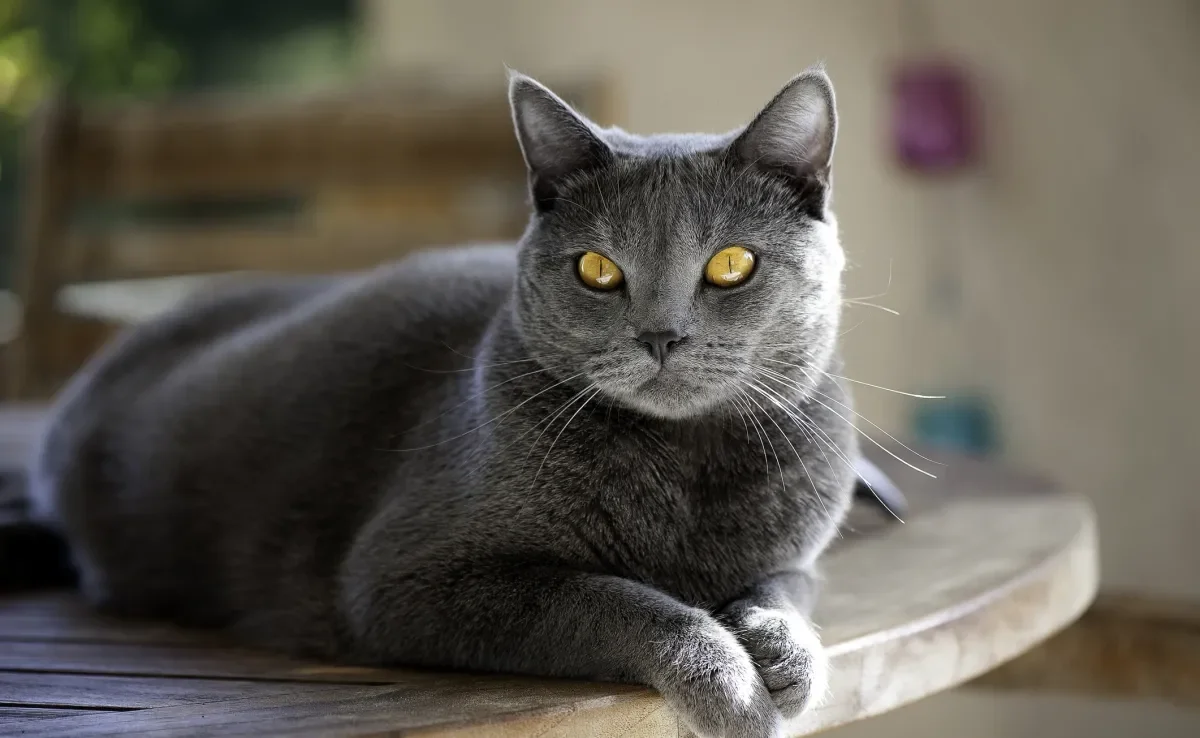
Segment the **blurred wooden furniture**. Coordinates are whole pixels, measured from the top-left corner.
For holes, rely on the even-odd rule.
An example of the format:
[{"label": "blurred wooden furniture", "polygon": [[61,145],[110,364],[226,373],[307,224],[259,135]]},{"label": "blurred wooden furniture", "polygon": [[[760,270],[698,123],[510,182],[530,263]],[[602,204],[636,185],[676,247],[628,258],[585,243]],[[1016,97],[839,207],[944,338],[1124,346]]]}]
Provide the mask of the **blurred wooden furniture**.
[{"label": "blurred wooden furniture", "polygon": [[[286,98],[199,96],[166,102],[87,107],[59,97],[48,101],[30,127],[19,292],[23,307],[24,329],[8,353],[8,398],[45,397],[111,333],[112,316],[96,304],[145,283],[124,281],[171,278],[156,287],[160,301],[198,283],[170,279],[183,275],[252,271],[327,272],[369,267],[415,248],[473,241],[511,239],[519,235],[526,220],[524,171],[500,80],[494,96],[446,95],[382,88]],[[568,96],[600,121],[612,117],[607,86],[594,81],[562,86]]]},{"label": "blurred wooden furniture", "polygon": [[978,680],[976,686],[1013,691],[1069,694],[1104,698],[1149,700],[1193,708],[1200,707],[1200,605],[1158,597],[1103,593],[1077,623],[1035,649]]},{"label": "blurred wooden furniture", "polygon": [[[298,661],[234,646],[212,634],[182,631],[162,624],[112,621],[89,612],[71,592],[0,598],[0,733],[31,736],[220,735],[437,736],[652,737],[683,735],[676,716],[651,689],[635,686],[493,676],[359,668]],[[791,724],[789,734],[801,735],[878,714],[967,681],[1020,654],[1075,620],[1091,601],[1097,580],[1093,518],[1087,503],[1031,478],[988,465],[956,458],[940,481],[918,476],[883,458],[875,461],[905,488],[912,506],[905,524],[889,523],[872,506],[856,509],[848,528],[823,561],[826,586],[815,616],[834,665],[830,695],[825,704]],[[41,420],[29,408],[0,414],[0,450],[22,459]]]}]

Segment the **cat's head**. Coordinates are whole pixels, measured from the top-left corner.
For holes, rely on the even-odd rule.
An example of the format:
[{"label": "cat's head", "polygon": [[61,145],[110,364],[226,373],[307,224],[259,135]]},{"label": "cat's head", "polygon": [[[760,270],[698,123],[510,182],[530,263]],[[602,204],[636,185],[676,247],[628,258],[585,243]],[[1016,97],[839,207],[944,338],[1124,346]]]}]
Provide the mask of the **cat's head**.
[{"label": "cat's head", "polygon": [[692,417],[751,400],[767,405],[769,398],[748,388],[754,380],[787,394],[786,387],[765,379],[764,371],[785,369],[782,361],[812,367],[798,381],[810,385],[833,351],[840,316],[843,255],[829,201],[836,118],[833,88],[823,69],[812,69],[791,80],[744,128],[725,134],[636,136],[617,129],[600,129],[543,86],[528,77],[512,74],[510,96],[518,138],[526,161],[535,213],[520,245],[520,267],[514,304],[515,322],[527,349],[557,376],[645,414],[666,418]]}]

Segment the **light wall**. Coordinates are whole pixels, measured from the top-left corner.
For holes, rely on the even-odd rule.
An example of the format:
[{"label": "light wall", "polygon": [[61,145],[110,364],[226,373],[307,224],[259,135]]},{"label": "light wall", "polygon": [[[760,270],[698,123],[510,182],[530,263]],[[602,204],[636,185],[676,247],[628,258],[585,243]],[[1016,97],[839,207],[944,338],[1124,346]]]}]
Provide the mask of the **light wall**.
[{"label": "light wall", "polygon": [[[1094,501],[1100,516],[1105,585],[1200,598],[1200,472],[1200,339],[1200,4],[1186,0],[926,0],[930,39],[976,68],[988,115],[987,165],[967,178],[934,186],[899,172],[889,163],[886,131],[888,65],[915,45],[910,33],[901,31],[902,0],[606,0],[363,0],[372,66],[379,73],[426,71],[451,84],[493,89],[504,84],[504,64],[548,79],[607,70],[618,86],[622,126],[634,131],[721,130],[743,123],[789,77],[817,59],[825,60],[837,88],[842,123],[836,162],[836,204],[850,261],[848,296],[888,293],[875,301],[901,312],[900,318],[864,307],[848,307],[845,343],[850,376],[908,390],[977,382],[990,390],[1000,409],[1007,455],[1017,463],[1044,471]],[[930,285],[948,247],[954,253],[966,294],[965,319],[950,323],[931,310]],[[863,414],[893,432],[904,432],[910,401],[896,395],[860,388],[857,399]]]}]

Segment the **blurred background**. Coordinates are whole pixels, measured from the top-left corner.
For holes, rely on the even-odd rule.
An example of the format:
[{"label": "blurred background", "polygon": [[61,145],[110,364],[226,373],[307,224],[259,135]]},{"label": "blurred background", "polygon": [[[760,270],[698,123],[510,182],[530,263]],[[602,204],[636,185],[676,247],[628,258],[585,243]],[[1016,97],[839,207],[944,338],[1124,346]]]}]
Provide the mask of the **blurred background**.
[{"label": "blurred background", "polygon": [[[746,122],[790,76],[823,59],[837,87],[840,114],[835,201],[850,262],[845,348],[851,378],[948,399],[928,402],[860,386],[856,398],[862,414],[896,436],[1009,460],[1090,496],[1099,512],[1104,586],[1200,601],[1200,495],[1196,494],[1200,376],[1200,218],[1200,4],[1192,0],[658,0],[288,0],[0,0],[0,334],[9,399],[45,397],[118,326],[144,319],[223,275],[246,271],[329,271],[367,266],[416,247],[519,236],[525,217],[523,173],[505,109],[505,64],[544,80],[596,119],[637,132],[729,129]],[[843,735],[1129,735],[1199,735],[1200,716],[1160,706],[955,693],[841,731]]]}]

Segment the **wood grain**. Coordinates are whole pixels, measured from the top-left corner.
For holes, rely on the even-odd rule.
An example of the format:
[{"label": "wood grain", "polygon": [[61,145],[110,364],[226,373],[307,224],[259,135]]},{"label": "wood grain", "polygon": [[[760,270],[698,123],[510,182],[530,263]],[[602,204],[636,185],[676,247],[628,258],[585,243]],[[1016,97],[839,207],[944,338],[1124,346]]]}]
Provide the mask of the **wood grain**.
[{"label": "wood grain", "polygon": [[1188,707],[1200,707],[1200,606],[1153,597],[1107,594],[1101,596],[1082,618],[1068,629],[1001,668],[980,678],[972,686],[996,689],[1094,695],[1098,697],[1151,699]]},{"label": "wood grain", "polygon": [[[397,91],[389,96],[351,91],[272,99],[225,95],[197,96],[164,103],[149,103],[87,109],[81,117],[72,168],[73,184],[81,193],[115,197],[149,197],[243,196],[294,190],[298,183],[318,182],[351,184],[389,181],[413,173],[467,176],[490,170],[523,172],[523,165],[512,127],[507,99],[502,93],[484,98],[408,97]],[[574,84],[574,96],[588,99],[599,94],[599,81]]]},{"label": "wood grain", "polygon": [[10,727],[26,721],[56,718],[90,716],[105,712],[82,709],[66,708],[48,708],[24,706],[16,707],[11,707],[0,704],[0,727]]},{"label": "wood grain", "polygon": [[262,697],[283,694],[314,699],[330,693],[331,688],[341,689],[343,685],[311,684],[236,680],[182,679],[147,677],[102,676],[75,674],[0,671],[0,702],[38,707],[52,706],[82,709],[138,709],[173,706],[181,704]]},{"label": "wood grain", "polygon": [[496,724],[561,721],[579,723],[572,716],[594,721],[597,711],[640,704],[641,712],[659,712],[674,728],[675,721],[660,699],[650,691],[640,687],[539,680],[501,680],[458,676],[402,686],[338,687],[321,696],[291,694],[172,707],[107,715],[101,719],[87,717],[75,720],[60,720],[24,734],[29,736],[188,735],[202,719],[206,730],[225,736],[261,735],[267,724],[276,735],[358,735],[400,734],[434,725],[487,725],[488,735]]},{"label": "wood grain", "polygon": [[216,648],[198,645],[148,645],[140,643],[46,643],[9,640],[0,644],[0,670],[108,675],[193,677],[285,681],[331,682],[357,684],[384,684],[414,677],[388,670],[315,663],[295,660],[260,651],[227,646]]}]

